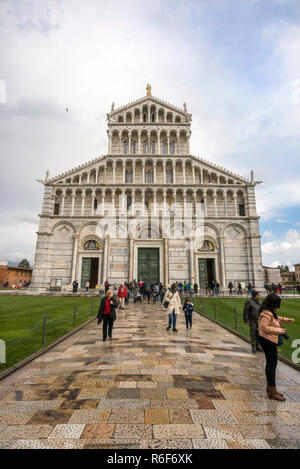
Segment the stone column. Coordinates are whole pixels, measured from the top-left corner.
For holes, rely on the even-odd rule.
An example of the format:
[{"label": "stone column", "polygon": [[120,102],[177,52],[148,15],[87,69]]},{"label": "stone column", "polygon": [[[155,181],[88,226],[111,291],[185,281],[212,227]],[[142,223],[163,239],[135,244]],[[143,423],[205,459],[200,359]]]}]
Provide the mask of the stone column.
[{"label": "stone column", "polygon": [[83,183],[82,182],[82,174],[80,174],[79,177],[79,184]]},{"label": "stone column", "polygon": [[196,208],[197,202],[197,194],[195,190],[193,192],[194,208],[193,211],[193,216],[197,214]]},{"label": "stone column", "polygon": [[133,177],[132,182],[135,184],[136,183],[135,178],[136,180],[135,171],[136,165],[135,161],[133,161],[132,166],[132,179]]},{"label": "stone column", "polygon": [[156,191],[154,191],[153,194],[153,208],[152,210],[153,216],[156,216],[156,207],[157,209],[156,204]]},{"label": "stone column", "polygon": [[224,247],[224,236],[219,236],[218,239],[219,243],[219,247],[220,265],[220,283],[222,288],[226,288],[226,277],[225,266]]},{"label": "stone column", "polygon": [[225,191],[223,191],[224,203],[224,207],[225,217],[227,217],[227,195]]},{"label": "stone column", "polygon": [[128,154],[130,155],[132,154],[131,143],[132,135],[131,137],[131,132],[129,133],[128,142]]},{"label": "stone column", "polygon": [[107,168],[107,164],[105,164],[104,167],[104,185],[106,182],[106,176]]},{"label": "stone column", "polygon": [[183,215],[185,219],[186,216],[186,201],[187,195],[185,191],[183,194]]},{"label": "stone column", "polygon": [[160,134],[158,131],[158,144],[157,153],[158,155],[161,154],[160,141]]},{"label": "stone column", "polygon": [[94,209],[95,195],[95,191],[93,191],[92,194],[92,199],[91,212],[91,216],[94,216]]},{"label": "stone column", "polygon": [[166,164],[167,163],[163,162],[163,168],[164,180],[164,184],[168,183],[167,182],[166,173]]},{"label": "stone column", "polygon": [[108,133],[109,139],[108,149],[108,153],[111,154],[112,152],[112,134],[110,133]]},{"label": "stone column", "polygon": [[168,132],[167,137],[167,153],[169,156],[170,152],[170,135]]},{"label": "stone column", "polygon": [[156,160],[153,165],[153,183],[156,184]]},{"label": "stone column", "polygon": [[126,164],[123,160],[122,166],[123,172],[123,184],[125,184],[126,180],[125,173],[126,175]]},{"label": "stone column", "polygon": [[142,183],[145,184],[145,162],[143,159],[142,164]]},{"label": "stone column", "polygon": [[187,154],[190,155],[190,134],[188,134],[187,137]]},{"label": "stone column", "polygon": [[185,163],[183,160],[182,165],[183,179],[183,183],[186,184],[186,168]]},{"label": "stone column", "polygon": [[84,191],[81,196],[81,216],[84,216],[85,200],[86,195]]},{"label": "stone column", "polygon": [[133,238],[130,237],[129,240],[129,251],[128,268],[129,266],[128,280],[129,282],[133,281],[133,274],[134,256],[134,242]]},{"label": "stone column", "polygon": [[207,217],[207,195],[205,190],[203,194],[204,206],[204,216]]},{"label": "stone column", "polygon": [[95,175],[95,184],[97,184],[99,179],[99,166],[96,170]]},{"label": "stone column", "polygon": [[217,195],[215,191],[214,191],[213,195],[214,205],[215,216],[217,216]]},{"label": "stone column", "polygon": [[176,162],[174,161],[172,162],[173,176],[173,184],[176,184]]},{"label": "stone column", "polygon": [[79,235],[73,235],[74,242],[73,247],[72,266],[72,272],[71,279],[71,283],[75,280],[77,280],[76,275],[77,277],[77,255],[78,245]]},{"label": "stone column", "polygon": [[112,200],[112,214],[115,214],[115,191],[112,191],[112,196],[111,194]]},{"label": "stone column", "polygon": [[233,196],[234,198],[235,212],[235,216],[238,217],[238,210],[237,199],[237,195],[235,191]]},{"label": "stone column", "polygon": [[90,172],[91,171],[87,172],[87,184],[91,183],[90,182]]},{"label": "stone column", "polygon": [[122,137],[120,132],[119,137],[119,154],[121,154],[121,141]]},{"label": "stone column", "polygon": [[141,152],[141,133],[139,130],[138,135],[138,152],[137,152],[140,156]]},{"label": "stone column", "polygon": [[147,106],[148,116],[148,123],[152,122],[151,121],[150,112],[150,105]]},{"label": "stone column", "polygon": [[115,179],[116,171],[116,162],[113,162],[113,184],[117,183],[116,182],[116,177]]},{"label": "stone column", "polygon": [[135,215],[135,192],[133,189],[132,194],[132,203],[131,207],[132,215]]},{"label": "stone column", "polygon": [[151,154],[151,137],[150,133],[151,132],[147,133],[147,142],[148,150],[148,154]]},{"label": "stone column", "polygon": [[72,198],[71,214],[71,216],[74,216],[74,211],[75,203],[76,193],[73,191],[71,196]]},{"label": "stone column", "polygon": [[168,238],[164,238],[164,278],[164,282],[167,286],[169,283],[169,240]]},{"label": "stone column", "polygon": [[166,193],[164,190],[163,195],[163,214],[165,217],[167,213],[166,200]]},{"label": "stone column", "polygon": [[104,215],[105,211],[105,193],[103,189],[102,193],[102,197],[101,208],[101,215]]},{"label": "stone column", "polygon": [[64,207],[66,194],[64,190],[62,193],[62,199],[61,212],[61,216],[64,216]]},{"label": "stone column", "polygon": [[192,164],[192,182],[194,186],[195,184],[195,167],[193,163]]},{"label": "stone column", "polygon": [[143,217],[145,214],[145,193],[144,189],[141,193],[142,205],[142,213],[141,213]]},{"label": "stone column", "polygon": [[103,255],[103,259],[102,278],[102,284],[104,285],[105,282],[107,277],[107,271],[108,257],[109,241],[109,237],[105,237],[107,238],[104,238],[104,244]]},{"label": "stone column", "polygon": [[194,270],[194,241],[191,237],[188,241],[189,245],[189,254],[190,272],[190,280],[194,282],[195,273]]},{"label": "stone column", "polygon": [[179,133],[176,134],[177,146],[177,154],[180,154],[180,138]]}]

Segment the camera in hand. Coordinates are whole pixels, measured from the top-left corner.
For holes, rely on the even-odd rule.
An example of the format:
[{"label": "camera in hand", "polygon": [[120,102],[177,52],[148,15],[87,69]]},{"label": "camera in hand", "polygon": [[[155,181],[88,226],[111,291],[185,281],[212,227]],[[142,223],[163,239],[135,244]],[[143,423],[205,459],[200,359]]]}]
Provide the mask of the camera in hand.
[{"label": "camera in hand", "polygon": [[289,340],[290,338],[287,333],[283,333],[285,334],[282,334],[282,336],[285,340]]}]

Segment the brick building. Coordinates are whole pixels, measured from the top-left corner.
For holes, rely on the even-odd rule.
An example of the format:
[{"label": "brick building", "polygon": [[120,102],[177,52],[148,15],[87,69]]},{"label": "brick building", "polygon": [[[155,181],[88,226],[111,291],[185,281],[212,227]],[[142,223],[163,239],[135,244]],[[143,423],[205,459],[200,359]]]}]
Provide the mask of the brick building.
[{"label": "brick building", "polygon": [[27,268],[11,266],[6,265],[3,262],[1,266],[0,264],[0,287],[2,287],[7,281],[8,283],[8,287],[12,287],[12,285],[16,285],[21,282],[24,283],[31,281],[32,275],[32,270],[31,268]]}]

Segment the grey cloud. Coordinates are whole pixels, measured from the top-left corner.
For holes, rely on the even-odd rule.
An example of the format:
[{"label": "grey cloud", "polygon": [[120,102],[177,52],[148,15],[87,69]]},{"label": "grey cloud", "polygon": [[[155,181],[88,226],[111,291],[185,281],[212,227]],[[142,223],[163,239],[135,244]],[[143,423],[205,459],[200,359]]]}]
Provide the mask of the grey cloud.
[{"label": "grey cloud", "polygon": [[0,117],[18,117],[22,116],[27,117],[33,119],[52,119],[56,121],[61,120],[63,121],[73,119],[72,114],[66,112],[66,106],[64,107],[63,105],[53,101],[42,98],[29,97],[20,99],[15,105],[10,105],[0,106]]},{"label": "grey cloud", "polygon": [[22,23],[18,23],[18,28],[22,31],[26,33],[28,33],[32,31],[35,31],[46,34],[53,30],[56,31],[58,30],[60,26],[58,22],[54,23],[52,23],[43,18],[39,18],[38,20],[34,21],[30,19]]}]

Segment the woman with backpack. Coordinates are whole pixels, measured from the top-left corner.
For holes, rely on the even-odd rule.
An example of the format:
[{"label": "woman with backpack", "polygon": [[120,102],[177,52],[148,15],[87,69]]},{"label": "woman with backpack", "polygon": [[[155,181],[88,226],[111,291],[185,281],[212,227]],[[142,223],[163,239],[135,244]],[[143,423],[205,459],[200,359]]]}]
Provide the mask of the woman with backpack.
[{"label": "woman with backpack", "polygon": [[173,332],[177,332],[176,326],[177,314],[179,314],[181,310],[182,306],[180,297],[178,292],[177,289],[178,288],[176,283],[172,283],[171,289],[168,289],[164,297],[163,301],[163,305],[166,309],[167,308],[169,319],[169,324],[166,330],[170,330],[173,323]]},{"label": "woman with backpack", "polygon": [[295,319],[278,316],[276,312],[280,307],[281,302],[281,298],[274,293],[270,293],[265,299],[259,311],[258,328],[259,342],[264,352],[266,360],[265,372],[267,381],[267,394],[270,399],[281,401],[286,401],[285,397],[277,391],[276,384],[277,350],[278,346],[282,345],[283,341],[282,336],[286,335],[286,329],[282,328],[281,323],[289,323],[294,322]]},{"label": "woman with backpack", "polygon": [[190,299],[187,298],[185,301],[183,308],[184,314],[185,312],[186,326],[187,331],[189,327],[188,327],[190,324],[190,330],[192,327],[192,314],[194,310],[194,306],[193,303],[191,303]]},{"label": "woman with backpack", "polygon": [[116,319],[116,313],[115,309],[117,308],[118,304],[116,300],[113,296],[112,290],[108,290],[104,298],[102,298],[99,309],[97,317],[99,325],[103,320],[103,341],[106,341],[107,337],[107,332],[110,340],[112,338],[113,323]]}]

